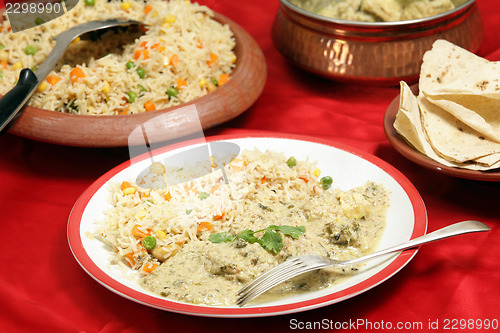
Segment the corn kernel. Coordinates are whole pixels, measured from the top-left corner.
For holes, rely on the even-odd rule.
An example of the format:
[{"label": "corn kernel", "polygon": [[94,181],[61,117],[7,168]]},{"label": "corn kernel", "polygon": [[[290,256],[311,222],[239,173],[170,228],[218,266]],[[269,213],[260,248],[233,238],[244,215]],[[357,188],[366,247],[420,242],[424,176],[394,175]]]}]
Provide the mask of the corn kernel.
[{"label": "corn kernel", "polygon": [[313,171],[313,175],[316,177],[317,177],[321,174],[321,170],[318,168],[317,168]]},{"label": "corn kernel", "polygon": [[71,43],[71,44],[75,44],[79,42],[81,39],[80,37],[76,37]]},{"label": "corn kernel", "polygon": [[231,54],[231,63],[235,64],[234,63],[236,62],[237,58],[235,54]]},{"label": "corn kernel", "polygon": [[129,2],[124,2],[121,4],[121,8],[124,10],[128,11],[130,9],[131,5]]},{"label": "corn kernel", "polygon": [[7,51],[3,50],[1,50],[0,53],[0,61],[8,61],[9,59],[9,53]]},{"label": "corn kernel", "polygon": [[22,62],[20,61],[18,62],[17,62],[13,65],[12,69],[14,70],[21,69],[23,66]]},{"label": "corn kernel", "polygon": [[171,23],[166,22],[161,25],[162,27],[162,28],[166,29],[171,27]]},{"label": "corn kernel", "polygon": [[148,211],[144,210],[141,209],[135,216],[135,218],[139,219],[140,220],[141,220],[146,216],[147,212]]},{"label": "corn kernel", "polygon": [[158,16],[158,11],[154,11],[152,15],[153,19],[154,18]]},{"label": "corn kernel", "polygon": [[167,23],[175,23],[176,21],[176,17],[174,15],[170,14],[168,14],[165,18],[164,22]]},{"label": "corn kernel", "polygon": [[164,165],[162,163],[158,162],[153,162],[150,166],[150,172],[153,174],[159,174],[157,175],[165,174],[166,170]]},{"label": "corn kernel", "polygon": [[43,92],[48,86],[48,85],[47,81],[43,80],[38,87],[38,91],[41,92]]},{"label": "corn kernel", "polygon": [[205,79],[201,79],[199,82],[199,84],[200,88],[204,88],[207,84],[207,80]]},{"label": "corn kernel", "polygon": [[156,235],[158,236],[156,237],[160,239],[164,239],[166,238],[166,234],[165,232],[161,230],[157,230]]},{"label": "corn kernel", "polygon": [[134,194],[136,192],[136,188],[132,187],[128,187],[128,188],[123,189],[123,191],[122,191],[124,195]]},{"label": "corn kernel", "polygon": [[105,81],[102,88],[102,92],[107,95],[108,94],[110,93],[110,86],[108,82],[106,81]]},{"label": "corn kernel", "polygon": [[209,92],[211,92],[217,89],[217,86],[213,83],[210,81],[207,84],[207,88]]}]

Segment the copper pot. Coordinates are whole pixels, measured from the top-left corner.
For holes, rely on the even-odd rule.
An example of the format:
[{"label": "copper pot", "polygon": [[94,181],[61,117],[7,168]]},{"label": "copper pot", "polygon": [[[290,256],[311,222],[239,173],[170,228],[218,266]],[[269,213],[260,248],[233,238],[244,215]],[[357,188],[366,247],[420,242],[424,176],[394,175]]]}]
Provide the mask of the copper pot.
[{"label": "copper pot", "polygon": [[308,71],[333,80],[358,82],[356,83],[397,84],[401,79],[411,83],[418,79],[423,54],[430,49],[435,39],[444,39],[473,52],[477,51],[483,39],[483,24],[475,0],[469,0],[452,10],[442,14],[422,19],[392,22],[362,22],[333,19],[314,14],[299,8],[286,0],[280,0],[280,6],[272,27],[272,40],[277,49],[294,64]]}]

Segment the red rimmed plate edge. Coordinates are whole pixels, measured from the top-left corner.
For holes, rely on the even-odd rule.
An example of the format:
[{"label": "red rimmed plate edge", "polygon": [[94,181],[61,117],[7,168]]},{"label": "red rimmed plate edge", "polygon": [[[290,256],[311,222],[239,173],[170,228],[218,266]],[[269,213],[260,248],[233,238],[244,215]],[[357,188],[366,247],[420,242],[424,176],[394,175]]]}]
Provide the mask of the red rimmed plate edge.
[{"label": "red rimmed plate edge", "polygon": [[[225,317],[229,318],[260,317],[287,314],[309,310],[336,303],[353,297],[371,289],[390,278],[406,266],[416,253],[418,249],[406,251],[400,254],[387,266],[380,271],[366,279],[352,286],[325,296],[298,302],[274,306],[234,308],[201,306],[176,302],[151,296],[127,287],[109,276],[94,263],[85,250],[80,235],[80,225],[82,216],[88,203],[95,193],[111,178],[134,163],[148,158],[149,154],[143,154],[112,169],[103,175],[84,191],[73,207],[69,217],[67,233],[68,241],[73,255],[85,272],[106,288],[132,301],[155,308],[177,313],[208,317]],[[287,134],[250,131],[244,134],[236,134],[218,135],[206,138],[206,142],[236,139],[261,138],[299,140],[322,144],[339,149],[357,156],[375,165],[391,176],[403,189],[407,195],[412,205],[414,216],[414,223],[411,238],[415,238],[425,234],[427,229],[427,215],[424,203],[418,192],[408,179],[395,168],[386,162],[373,155],[330,139],[324,139],[294,134]],[[195,139],[154,150],[155,155],[194,144],[204,143],[204,139]]]},{"label": "red rimmed plate edge", "polygon": [[[403,156],[409,160],[423,167],[440,173],[452,176],[472,180],[489,181],[500,182],[500,172],[480,171],[463,169],[446,166],[438,162],[433,160],[419,152],[409,145],[401,135],[396,130],[393,125],[399,106],[399,94],[391,102],[386,110],[383,122],[385,134],[388,140],[394,148]],[[410,87],[414,94],[418,94],[418,83]]]}]

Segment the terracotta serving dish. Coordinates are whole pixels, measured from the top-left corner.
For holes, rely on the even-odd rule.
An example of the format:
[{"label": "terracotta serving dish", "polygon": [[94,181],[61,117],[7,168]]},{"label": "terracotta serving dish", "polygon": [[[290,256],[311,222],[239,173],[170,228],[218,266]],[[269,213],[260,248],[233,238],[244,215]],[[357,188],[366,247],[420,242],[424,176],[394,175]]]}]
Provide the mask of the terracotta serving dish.
[{"label": "terracotta serving dish", "polygon": [[[224,85],[204,96],[179,106],[139,114],[106,116],[73,115],[27,106],[9,129],[9,133],[40,141],[71,146],[96,147],[112,147],[127,146],[130,133],[142,124],[154,118],[185,106],[195,104],[203,130],[216,126],[236,117],[248,109],[256,100],[262,92],[267,76],[267,70],[264,55],[256,42],[242,27],[223,15],[215,13],[215,19],[223,24],[228,24],[234,34],[236,42],[235,53],[237,57],[236,66],[230,75],[230,80]],[[189,135],[199,130],[198,126],[193,126],[179,117],[158,117],[164,122],[150,128],[149,136],[150,143],[160,142],[175,139]]]},{"label": "terracotta serving dish", "polygon": [[294,6],[287,0],[280,0],[280,6],[272,27],[272,40],[277,49],[294,64],[308,71],[330,79],[342,81],[353,81],[359,83],[376,83],[395,84],[402,79],[408,82],[415,81],[418,77],[422,57],[436,39],[445,39],[473,52],[477,51],[483,38],[483,25],[475,0],[469,0],[451,11],[432,17],[406,21],[368,23],[333,19],[317,15]]},{"label": "terracotta serving dish", "polygon": [[[474,180],[496,182],[500,182],[500,170],[480,171],[457,168],[444,165],[428,157],[421,153],[409,144],[397,131],[394,127],[394,123],[399,109],[400,96],[396,96],[389,105],[384,116],[383,124],[386,137],[393,147],[403,156],[409,160],[423,167],[434,171],[440,173],[455,177]],[[410,86],[413,94],[418,95],[419,90],[417,84]]]}]

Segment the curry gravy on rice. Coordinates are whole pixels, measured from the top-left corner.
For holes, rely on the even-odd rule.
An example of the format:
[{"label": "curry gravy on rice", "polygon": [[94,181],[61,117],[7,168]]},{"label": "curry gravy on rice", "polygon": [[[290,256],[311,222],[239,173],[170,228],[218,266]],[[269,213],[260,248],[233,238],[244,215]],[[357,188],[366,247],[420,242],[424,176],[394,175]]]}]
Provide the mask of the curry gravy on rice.
[{"label": "curry gravy on rice", "polygon": [[[384,230],[389,193],[381,185],[371,182],[348,191],[332,188],[315,165],[307,161],[299,161],[272,151],[245,150],[225,168],[230,181],[227,185],[218,172],[181,184],[157,190],[147,190],[130,183],[136,192],[115,186],[111,189],[113,207],[108,213],[97,236],[116,248],[113,262],[131,267],[145,273],[140,284],[146,289],[172,300],[203,305],[226,306],[235,304],[237,291],[266,271],[289,258],[305,254],[317,254],[339,259],[353,258],[372,252]],[[329,286],[357,271],[358,267],[320,269],[299,276],[272,289],[257,299],[261,301],[292,294],[318,290]],[[265,248],[262,242],[251,242],[236,236],[251,230],[252,235],[262,240],[266,228],[281,228],[305,231],[292,235],[277,230],[282,243],[278,249]],[[155,248],[146,250],[141,244],[147,236],[156,238]],[[214,242],[214,236],[232,237],[228,241]],[[143,230],[143,235],[136,233],[133,228]]]}]

